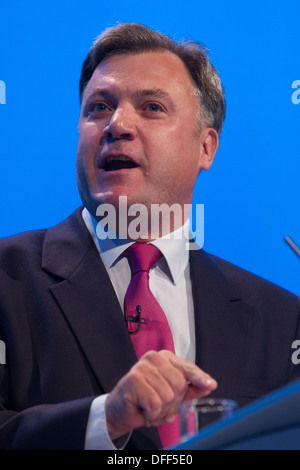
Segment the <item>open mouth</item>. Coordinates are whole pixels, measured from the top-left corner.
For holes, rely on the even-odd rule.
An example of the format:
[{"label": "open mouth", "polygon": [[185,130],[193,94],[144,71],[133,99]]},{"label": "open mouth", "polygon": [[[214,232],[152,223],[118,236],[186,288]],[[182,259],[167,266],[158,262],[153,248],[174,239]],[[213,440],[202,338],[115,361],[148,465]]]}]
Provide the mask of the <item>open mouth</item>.
[{"label": "open mouth", "polygon": [[111,171],[115,171],[125,169],[130,169],[138,167],[138,165],[130,158],[126,156],[120,155],[118,156],[108,156],[103,162],[100,168],[107,172]]}]

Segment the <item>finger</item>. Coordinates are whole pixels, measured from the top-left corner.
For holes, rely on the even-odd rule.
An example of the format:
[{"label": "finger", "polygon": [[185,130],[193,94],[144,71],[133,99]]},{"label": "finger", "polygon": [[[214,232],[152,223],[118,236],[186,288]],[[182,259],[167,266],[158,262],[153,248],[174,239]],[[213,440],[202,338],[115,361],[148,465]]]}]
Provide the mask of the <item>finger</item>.
[{"label": "finger", "polygon": [[166,414],[168,409],[173,402],[175,397],[175,393],[172,386],[166,376],[165,372],[164,372],[153,364],[153,357],[149,359],[143,360],[136,364],[129,375],[130,381],[127,381],[127,388],[126,399],[129,404],[134,407],[135,406],[140,409],[144,417],[146,425],[158,425],[153,423],[161,422]]},{"label": "finger", "polygon": [[151,390],[151,397],[150,394],[140,397],[140,405],[143,409],[143,413],[146,421],[153,423],[163,420],[165,416],[168,412],[168,410],[173,403],[176,397],[175,393],[173,389],[163,375],[159,374],[159,378],[155,373],[155,378],[151,376],[147,377],[146,381],[149,386],[149,390]]},{"label": "finger", "polygon": [[169,408],[172,407],[173,411],[178,407],[186,393],[188,385],[184,375],[179,368],[169,361],[169,356],[170,352],[166,351],[158,353],[154,351],[149,351],[140,362],[140,365],[144,367],[148,366],[147,375],[147,379],[156,392],[161,398],[163,407],[162,412],[163,415],[169,414]]},{"label": "finger", "polygon": [[116,439],[121,436],[134,429],[143,426],[157,426],[163,422],[162,411],[162,401],[156,391],[146,379],[138,368],[133,367],[129,373],[121,379],[107,398],[106,403],[106,412],[107,428],[111,439]]},{"label": "finger", "polygon": [[[141,364],[151,364],[165,379],[174,391],[174,397],[172,401],[166,400],[163,404],[162,412],[165,413],[165,417],[168,421],[170,415],[178,413],[178,409],[181,403],[186,400],[192,398],[200,398],[207,395],[217,387],[217,383],[212,377],[197,366],[183,359],[176,356],[170,351],[163,350],[158,352],[150,351],[143,356]],[[157,391],[160,396],[164,392],[165,382],[163,382],[163,386],[160,390],[158,385]]]},{"label": "finger", "polygon": [[[145,414],[146,420],[153,424],[158,419],[162,419],[166,422],[172,420],[174,415],[178,414],[179,406],[183,401],[194,398],[201,398],[209,394],[217,385],[216,381],[209,375],[193,364],[183,359],[177,357],[169,351],[162,351],[158,352],[150,351],[142,358],[140,364],[146,364],[150,367],[149,372],[154,366],[152,378],[150,372],[148,376],[151,381],[151,384],[161,398],[162,402],[162,408],[160,413],[155,415],[148,413]],[[158,382],[152,380],[157,377]],[[171,387],[172,393],[169,392]]]},{"label": "finger", "polygon": [[[157,390],[159,394],[163,396],[166,400],[166,402],[173,401],[177,398],[181,399],[185,394],[187,390],[188,383],[184,375],[180,369],[171,362],[168,357],[166,358],[162,355],[158,357],[151,357],[151,361],[153,358],[153,363],[151,364],[153,367],[153,378],[157,377],[157,384],[153,382],[153,386],[157,386]],[[166,383],[168,386],[168,392],[170,389],[172,393],[169,392],[169,398],[166,394]]]},{"label": "finger", "polygon": [[170,362],[180,370],[184,376],[188,383],[198,388],[203,391],[207,391],[208,393],[217,388],[217,381],[197,366],[189,362],[182,358],[180,358],[174,355],[170,355],[169,358]]}]

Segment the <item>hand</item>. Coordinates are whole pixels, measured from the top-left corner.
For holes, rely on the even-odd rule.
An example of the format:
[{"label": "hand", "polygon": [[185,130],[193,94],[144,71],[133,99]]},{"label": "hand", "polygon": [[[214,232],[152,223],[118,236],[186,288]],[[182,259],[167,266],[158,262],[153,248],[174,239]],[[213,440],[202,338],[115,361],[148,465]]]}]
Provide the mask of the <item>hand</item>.
[{"label": "hand", "polygon": [[198,399],[208,394],[217,387],[217,382],[195,365],[183,359],[176,356],[170,351],[163,350],[158,352],[152,351],[147,352],[117,384],[107,398],[106,403],[106,413],[107,427],[111,440],[115,440],[136,428],[143,426],[156,426],[173,421],[178,413],[180,404],[184,401],[192,399]]}]

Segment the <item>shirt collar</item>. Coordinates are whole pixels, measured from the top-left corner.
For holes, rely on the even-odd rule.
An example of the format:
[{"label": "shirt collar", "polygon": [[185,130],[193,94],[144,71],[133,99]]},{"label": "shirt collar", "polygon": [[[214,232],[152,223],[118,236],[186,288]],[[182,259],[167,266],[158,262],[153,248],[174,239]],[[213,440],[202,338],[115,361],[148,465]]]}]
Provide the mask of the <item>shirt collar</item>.
[{"label": "shirt collar", "polygon": [[[189,218],[184,225],[170,234],[164,236],[151,242],[154,245],[160,250],[163,256],[163,260],[159,264],[161,269],[170,275],[172,282],[176,285],[183,275],[188,263],[189,257],[189,250],[187,249],[189,242]],[[107,270],[114,265],[125,251],[134,241],[127,239],[122,240],[114,238],[114,234],[104,231],[104,226],[100,223],[84,208],[82,212],[82,216],[87,228],[91,235],[99,252]]]}]

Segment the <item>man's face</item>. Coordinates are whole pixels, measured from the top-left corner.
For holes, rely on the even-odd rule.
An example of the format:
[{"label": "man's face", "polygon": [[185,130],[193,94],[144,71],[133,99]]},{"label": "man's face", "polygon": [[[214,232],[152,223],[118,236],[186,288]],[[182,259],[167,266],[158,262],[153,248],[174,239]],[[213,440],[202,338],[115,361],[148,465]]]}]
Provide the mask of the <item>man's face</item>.
[{"label": "man's face", "polygon": [[207,165],[204,161],[203,150],[204,135],[197,119],[198,103],[190,76],[181,60],[175,55],[167,51],[135,54],[121,54],[110,57],[101,62],[94,72],[84,92],[79,123],[79,139],[77,159],[78,186],[83,203],[94,216],[100,203],[110,203],[118,208],[119,196],[127,196],[128,206],[135,203],[141,203],[150,209],[150,204],[191,204],[193,190],[199,171]]}]

